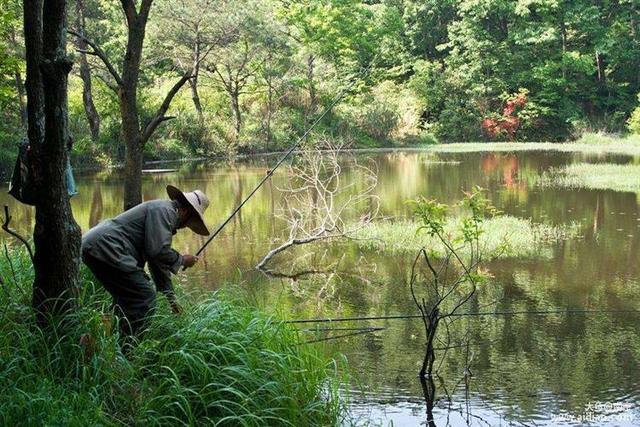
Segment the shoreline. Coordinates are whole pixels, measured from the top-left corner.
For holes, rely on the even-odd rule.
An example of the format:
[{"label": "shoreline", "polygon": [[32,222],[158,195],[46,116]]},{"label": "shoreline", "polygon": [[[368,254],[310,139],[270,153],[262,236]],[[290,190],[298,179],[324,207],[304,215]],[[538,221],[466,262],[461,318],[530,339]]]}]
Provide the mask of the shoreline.
[{"label": "shoreline", "polygon": [[[640,143],[621,142],[619,143],[597,145],[575,142],[563,142],[559,143],[541,142],[462,142],[417,146],[366,147],[360,148],[349,148],[342,150],[348,153],[377,153],[410,152],[461,153],[484,152],[511,152],[534,151],[547,151],[570,152],[590,154],[615,154],[633,156],[640,156]],[[275,156],[285,154],[286,150],[240,154],[229,157],[220,156],[204,157],[191,157],[145,161],[144,166],[159,165],[173,163],[182,163],[212,161],[228,161],[252,159]],[[110,169],[118,169],[123,167],[122,162],[103,168],[74,168],[75,170],[88,171],[96,171]],[[308,152],[308,150],[296,150],[295,153]]]},{"label": "shoreline", "polygon": [[[626,141],[620,139],[614,142],[605,142],[601,144],[586,143],[577,141],[571,142],[457,142],[427,145],[418,145],[378,147],[363,147],[347,148],[342,151],[355,154],[364,153],[423,152],[446,153],[508,152],[539,151],[551,151],[592,154],[596,155],[609,154],[613,155],[640,156],[640,143]],[[175,163],[230,161],[264,158],[285,154],[286,150],[237,154],[233,156],[188,157],[173,159],[149,160],[143,163],[142,167]],[[124,165],[122,161],[104,166],[87,166],[73,165],[74,171],[84,173],[123,169]],[[7,183],[10,179],[12,167],[0,171],[0,178]],[[296,150],[297,154],[308,150]]]}]

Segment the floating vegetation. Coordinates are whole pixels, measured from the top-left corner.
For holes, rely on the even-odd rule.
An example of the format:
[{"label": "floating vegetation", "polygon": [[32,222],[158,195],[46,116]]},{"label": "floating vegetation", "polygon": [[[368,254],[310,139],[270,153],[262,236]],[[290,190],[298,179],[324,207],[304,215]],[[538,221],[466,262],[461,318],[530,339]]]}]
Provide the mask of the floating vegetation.
[{"label": "floating vegetation", "polygon": [[625,165],[604,163],[597,164],[585,163],[579,163],[577,164],[572,164],[559,168],[554,168],[542,174],[537,183],[541,187],[583,188],[597,190],[606,190],[634,192],[640,192],[640,165],[632,164],[623,164]]},{"label": "floating vegetation", "polygon": [[429,159],[427,159],[421,162],[424,164],[431,165],[460,165],[462,161],[450,160]]},{"label": "floating vegetation", "polygon": [[[511,216],[499,216],[485,220],[480,241],[484,251],[494,258],[549,258],[552,254],[550,250],[554,243],[579,237],[581,228],[579,223],[571,223],[567,225],[553,225],[538,223],[534,223],[530,220]],[[356,243],[363,249],[390,252],[395,254],[406,253],[413,253],[424,247],[438,254],[444,254],[445,250],[436,240],[425,233],[417,232],[419,226],[417,222],[404,220],[395,222],[389,221],[372,223],[358,230],[353,237],[357,239]],[[445,232],[450,232],[455,229],[459,218],[450,218],[445,227]]]},{"label": "floating vegetation", "polygon": [[634,156],[640,156],[640,141],[632,138],[622,139],[609,138],[596,143],[596,138],[589,138],[570,143],[480,143],[460,143],[444,144],[429,146],[426,150],[437,152],[458,153],[492,151],[499,152],[544,151],[577,152],[589,154],[620,154]]}]

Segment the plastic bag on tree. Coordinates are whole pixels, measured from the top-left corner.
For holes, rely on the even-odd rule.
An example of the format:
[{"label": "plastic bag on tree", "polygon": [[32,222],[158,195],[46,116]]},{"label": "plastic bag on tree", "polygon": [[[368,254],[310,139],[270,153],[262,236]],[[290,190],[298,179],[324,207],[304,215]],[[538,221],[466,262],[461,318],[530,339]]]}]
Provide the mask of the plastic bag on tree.
[{"label": "plastic bag on tree", "polygon": [[[22,203],[30,205],[35,205],[36,197],[36,192],[35,185],[31,176],[28,164],[29,145],[27,137],[22,139],[19,145],[18,155],[9,186],[9,194]],[[71,197],[77,194],[77,190],[73,173],[69,159],[68,158],[65,173],[65,178],[68,195]]]}]

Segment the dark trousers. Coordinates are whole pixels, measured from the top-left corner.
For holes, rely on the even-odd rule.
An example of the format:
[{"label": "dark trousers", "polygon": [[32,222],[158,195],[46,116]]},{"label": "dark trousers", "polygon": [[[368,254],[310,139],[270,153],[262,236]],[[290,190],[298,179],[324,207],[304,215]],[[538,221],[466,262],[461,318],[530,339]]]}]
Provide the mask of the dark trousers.
[{"label": "dark trousers", "polygon": [[141,270],[133,272],[125,272],[88,254],[83,254],[83,261],[92,272],[96,278],[112,296],[114,313],[118,319],[120,328],[121,346],[131,345],[134,338],[139,338],[147,325],[149,317],[153,314],[155,307],[156,291],[154,285],[150,283],[149,277]]}]

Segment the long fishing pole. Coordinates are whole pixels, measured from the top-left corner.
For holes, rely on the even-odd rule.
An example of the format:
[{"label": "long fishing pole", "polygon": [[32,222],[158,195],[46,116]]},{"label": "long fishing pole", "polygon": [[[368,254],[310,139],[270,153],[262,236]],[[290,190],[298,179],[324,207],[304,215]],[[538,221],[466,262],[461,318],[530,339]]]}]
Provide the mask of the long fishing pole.
[{"label": "long fishing pole", "polygon": [[306,138],[315,127],[358,81],[368,72],[375,61],[375,57],[367,67],[362,70],[350,84],[345,87],[323,112],[312,124],[296,142],[282,157],[275,165],[272,169],[268,170],[267,174],[263,178],[249,194],[218,227],[198,251],[194,255],[199,256],[204,250],[240,210],[244,205],[273,174],[276,170]]},{"label": "long fishing pole", "polygon": [[[487,312],[465,313],[455,313],[450,315],[451,317],[474,316],[483,316],[502,315],[506,316],[524,314],[540,315],[551,314],[598,314],[623,313],[640,314],[640,310],[614,310],[552,310],[544,311],[540,310],[526,311],[503,311]],[[291,320],[284,323],[320,323],[343,322],[356,321],[379,320],[390,320],[407,319],[422,318],[422,314],[400,314],[398,315],[374,316],[335,318],[301,319]]]}]

